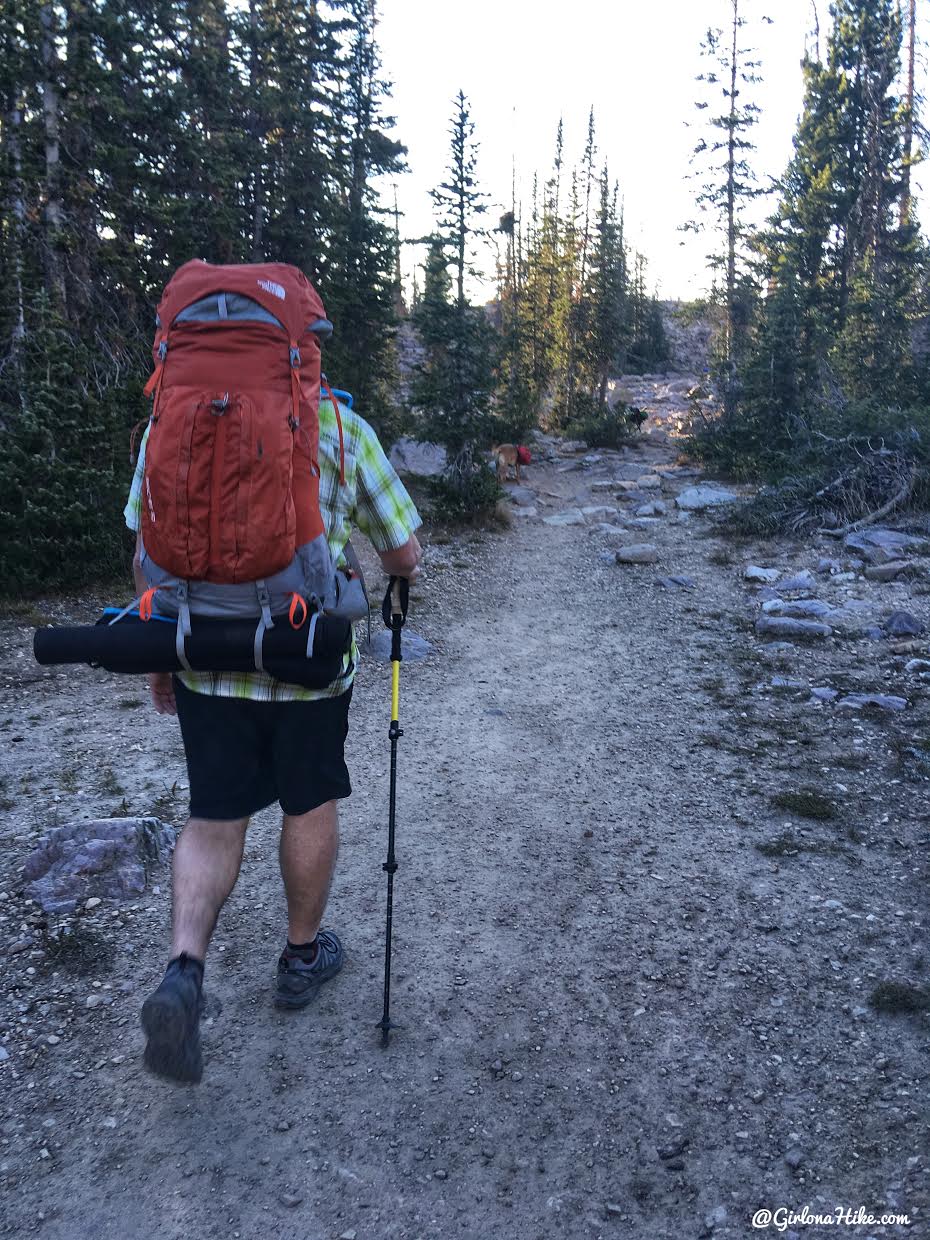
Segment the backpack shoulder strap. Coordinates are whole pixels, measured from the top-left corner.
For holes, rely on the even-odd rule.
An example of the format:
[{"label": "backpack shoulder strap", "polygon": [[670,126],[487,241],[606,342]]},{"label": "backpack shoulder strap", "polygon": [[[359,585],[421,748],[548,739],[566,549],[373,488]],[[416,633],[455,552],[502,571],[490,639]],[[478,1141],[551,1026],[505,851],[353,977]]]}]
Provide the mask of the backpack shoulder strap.
[{"label": "backpack shoulder strap", "polygon": [[340,485],[346,485],[344,440],[343,427],[338,402],[331,389],[325,376],[321,375],[321,385],[333,407],[337,423],[340,452]]}]

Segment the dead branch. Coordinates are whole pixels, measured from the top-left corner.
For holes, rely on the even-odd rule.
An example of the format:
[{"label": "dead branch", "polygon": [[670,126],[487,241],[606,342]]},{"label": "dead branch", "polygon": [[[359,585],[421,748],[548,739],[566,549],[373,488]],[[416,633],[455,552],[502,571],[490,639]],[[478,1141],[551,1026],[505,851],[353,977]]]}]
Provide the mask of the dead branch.
[{"label": "dead branch", "polygon": [[819,528],[817,533],[833,537],[843,537],[880,520],[902,504],[911,496],[916,480],[916,470],[913,470],[910,474],[901,488],[888,502],[859,520],[838,529]]}]

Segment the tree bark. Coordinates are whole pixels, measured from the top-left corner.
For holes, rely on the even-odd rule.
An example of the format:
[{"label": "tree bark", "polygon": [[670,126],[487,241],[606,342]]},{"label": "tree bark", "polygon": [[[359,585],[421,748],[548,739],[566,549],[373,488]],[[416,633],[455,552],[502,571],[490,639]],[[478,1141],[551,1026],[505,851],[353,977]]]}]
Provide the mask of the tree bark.
[{"label": "tree bark", "polygon": [[7,116],[5,129],[12,170],[9,198],[10,215],[13,223],[10,234],[11,260],[10,264],[13,276],[14,316],[12,335],[14,352],[26,336],[22,276],[23,270],[23,256],[22,251],[26,213],[22,180],[22,163],[21,140],[22,110],[19,100],[15,100]]},{"label": "tree bark", "polygon": [[726,361],[731,364],[735,350],[736,227],[735,216],[735,176],[737,111],[738,33],[739,25],[738,0],[732,0],[732,39],[730,69],[730,100],[727,153],[727,256],[726,283]]},{"label": "tree bark", "polygon": [[40,11],[42,34],[41,53],[43,72],[41,87],[45,141],[45,172],[44,251],[46,287],[53,304],[63,315],[67,316],[67,308],[60,249],[60,236],[63,225],[63,210],[61,198],[61,177],[59,143],[60,114],[57,77],[58,59],[55,47],[56,22],[53,3],[44,3]]},{"label": "tree bark", "polygon": [[915,92],[916,4],[916,0],[910,0],[908,21],[909,35],[908,65],[904,143],[904,160],[899,218],[900,226],[905,226],[909,220],[911,204],[911,163],[913,143]]},{"label": "tree bark", "polygon": [[249,67],[249,88],[251,112],[250,130],[252,141],[254,165],[252,178],[253,194],[252,212],[253,217],[251,257],[253,262],[262,262],[264,257],[263,240],[264,212],[264,180],[263,176],[264,150],[260,109],[260,91],[262,83],[258,51],[259,27],[257,0],[250,0],[249,7],[250,50]]}]

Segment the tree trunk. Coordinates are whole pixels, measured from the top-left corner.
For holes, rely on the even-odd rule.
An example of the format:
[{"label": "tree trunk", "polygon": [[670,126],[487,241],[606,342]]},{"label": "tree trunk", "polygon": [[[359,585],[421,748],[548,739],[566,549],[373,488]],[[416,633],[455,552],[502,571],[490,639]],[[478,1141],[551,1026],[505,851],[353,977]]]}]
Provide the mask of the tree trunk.
[{"label": "tree trunk", "polygon": [[45,143],[45,207],[44,252],[46,287],[55,309],[66,316],[67,310],[59,244],[63,221],[60,180],[59,132],[59,104],[57,80],[58,60],[55,48],[55,17],[52,3],[44,3],[40,11],[40,20],[43,31],[41,49],[43,72],[41,87],[43,106]]},{"label": "tree trunk", "polygon": [[730,100],[727,153],[727,256],[726,279],[726,334],[725,345],[726,363],[732,363],[735,351],[736,244],[735,197],[735,171],[736,151],[738,31],[739,27],[738,0],[732,0],[733,19],[730,70]]},{"label": "tree trunk", "polygon": [[[93,119],[95,100],[88,93],[85,76],[92,55],[87,18],[87,5],[80,0],[65,0],[65,18],[68,33],[66,95],[71,101],[64,136],[64,144],[71,166],[79,170],[68,196],[72,240],[65,276],[66,298],[70,317],[76,322],[83,320],[91,309],[98,249],[96,188],[93,176]],[[134,251],[134,208],[130,199],[118,222],[121,245],[127,256]],[[131,307],[127,306],[128,318],[132,317]],[[128,76],[120,71],[121,82]]]},{"label": "tree trunk", "polygon": [[264,208],[263,196],[264,188],[263,178],[264,150],[259,99],[262,82],[258,54],[259,24],[257,6],[257,0],[250,0],[249,7],[250,50],[249,65],[249,90],[251,110],[250,132],[252,141],[252,156],[254,163],[252,178],[253,195],[252,210],[252,237],[251,256],[252,262],[262,262],[264,257],[263,242]]},{"label": "tree trunk", "polygon": [[14,319],[12,335],[14,352],[26,335],[23,294],[23,255],[22,251],[26,213],[22,180],[22,162],[21,141],[22,109],[18,100],[13,103],[7,118],[5,127],[12,172],[9,196],[9,209],[13,224],[10,230],[10,265],[13,277]]},{"label": "tree trunk", "polygon": [[916,0],[910,0],[908,21],[909,35],[908,67],[904,140],[904,160],[899,218],[900,226],[905,226],[909,221],[911,202],[911,163],[913,142],[915,91],[916,4]]}]

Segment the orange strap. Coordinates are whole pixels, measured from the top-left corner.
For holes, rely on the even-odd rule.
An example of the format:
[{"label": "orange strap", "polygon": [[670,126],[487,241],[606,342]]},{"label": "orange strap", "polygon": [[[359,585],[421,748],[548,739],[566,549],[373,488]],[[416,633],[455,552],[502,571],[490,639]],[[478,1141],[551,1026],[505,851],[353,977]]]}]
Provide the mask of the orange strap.
[{"label": "orange strap", "polygon": [[343,428],[339,411],[339,405],[326,380],[321,377],[321,386],[326,393],[328,398],[333,406],[336,418],[338,431],[340,454],[340,485],[346,485],[344,441]]},{"label": "orange strap", "polygon": [[143,394],[148,397],[152,395],[160,386],[162,376],[164,367],[164,362],[159,362],[152,374],[150,376],[143,390]]},{"label": "orange strap", "polygon": [[160,587],[156,586],[145,591],[141,596],[139,602],[139,614],[142,621],[147,622],[151,620],[153,608],[152,606],[154,597]]},{"label": "orange strap", "polygon": [[168,337],[167,333],[158,343],[159,360],[154,371],[149,378],[143,390],[146,397],[154,395],[153,406],[153,415],[156,410],[164,373],[165,362],[168,346]]},{"label": "orange strap", "polygon": [[[292,628],[296,630],[300,628],[306,621],[308,614],[308,609],[306,601],[301,595],[294,593],[291,600],[289,611],[289,620]],[[295,619],[299,610],[300,614],[300,620]]]}]

